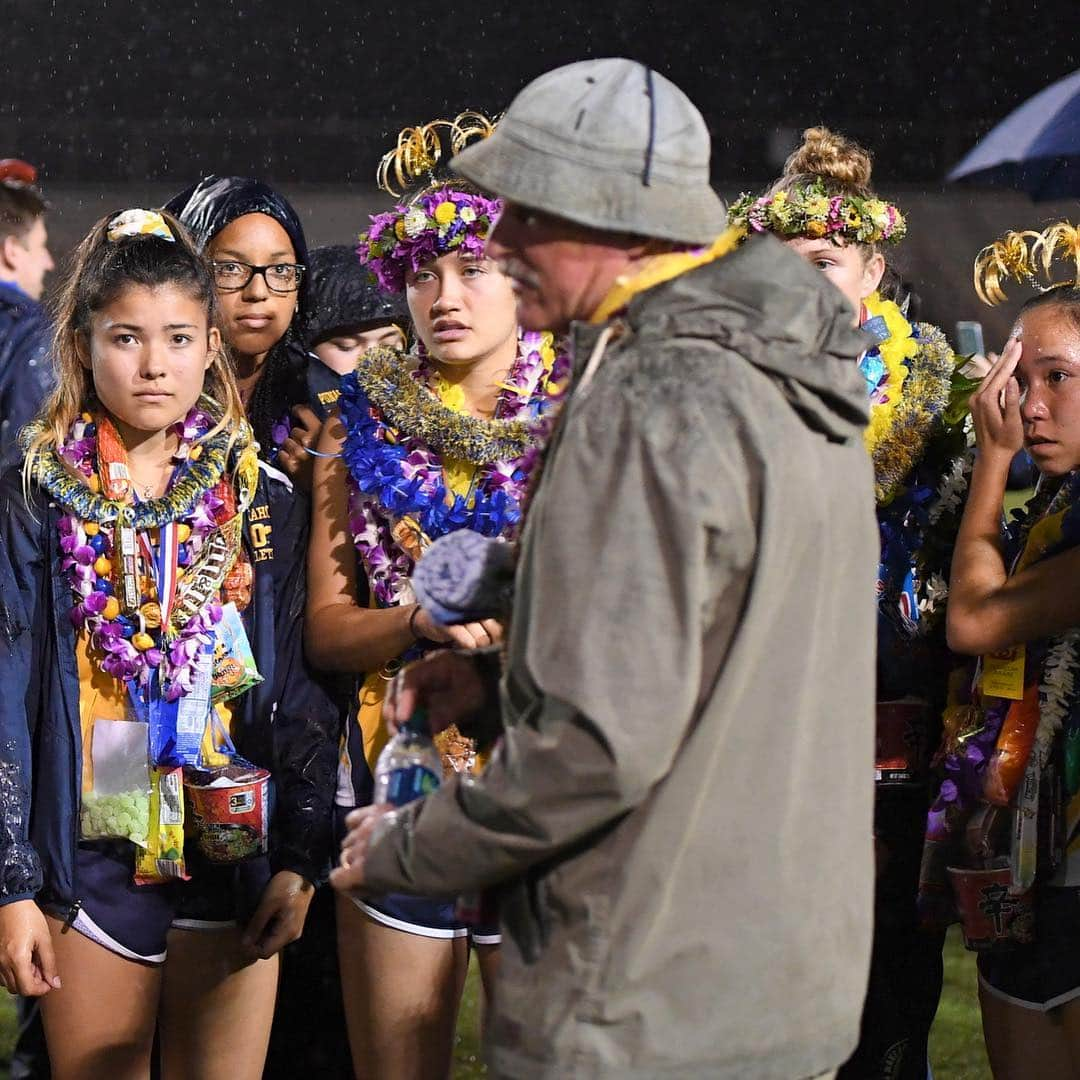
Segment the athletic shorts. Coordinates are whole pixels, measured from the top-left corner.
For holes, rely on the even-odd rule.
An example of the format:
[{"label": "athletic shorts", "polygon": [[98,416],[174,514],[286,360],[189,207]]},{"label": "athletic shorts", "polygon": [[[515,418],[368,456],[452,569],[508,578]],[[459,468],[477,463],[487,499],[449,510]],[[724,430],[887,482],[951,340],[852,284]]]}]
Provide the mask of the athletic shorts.
[{"label": "athletic shorts", "polygon": [[1038,889],[1036,898],[1034,943],[980,954],[978,958],[979,981],[984,990],[1009,1003],[1040,1012],[1046,1012],[1080,996],[1080,888],[1044,886]]},{"label": "athletic shorts", "polygon": [[[134,846],[127,842],[80,842],[76,853],[75,882],[79,906],[71,928],[126,959],[151,964],[164,963],[167,952],[167,936],[170,929],[197,930],[219,930],[247,924],[270,877],[269,860],[265,857],[226,867],[188,862],[192,881],[145,885],[134,884]],[[59,918],[67,917],[64,911],[52,911]]]},{"label": "athletic shorts", "polygon": [[[358,900],[353,897],[353,903],[372,920],[395,929],[425,937],[451,939],[467,936],[474,945],[499,945],[501,940],[499,926],[493,922],[473,926],[458,917],[456,900],[444,900],[394,893]],[[336,811],[337,846],[345,836],[345,818],[355,807],[337,806]]]}]

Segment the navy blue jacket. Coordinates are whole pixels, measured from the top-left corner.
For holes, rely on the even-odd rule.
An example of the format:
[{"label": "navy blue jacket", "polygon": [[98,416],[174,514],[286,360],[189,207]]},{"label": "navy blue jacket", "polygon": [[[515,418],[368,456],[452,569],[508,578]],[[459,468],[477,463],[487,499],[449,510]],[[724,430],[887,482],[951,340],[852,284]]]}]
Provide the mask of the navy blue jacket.
[{"label": "navy blue jacket", "polygon": [[[41,489],[32,486],[28,506],[17,469],[9,469],[0,481],[0,904],[35,897],[53,909],[69,910],[80,898],[74,858],[78,841],[82,767],[76,639],[70,616],[72,591],[61,569],[57,523],[62,511]],[[273,772],[276,800],[271,849],[273,870],[290,869],[317,883],[329,863],[340,717],[328,693],[306,667],[302,647],[308,500],[294,494],[284,478],[262,468],[255,500],[245,520],[245,544],[255,572],[253,598],[243,617],[263,681],[234,703],[232,733],[240,755]]]},{"label": "navy blue jacket", "polygon": [[53,389],[53,372],[49,361],[50,341],[50,327],[43,307],[13,284],[0,281],[0,464],[13,464],[20,458],[16,437],[20,429],[37,415],[45,398]]}]

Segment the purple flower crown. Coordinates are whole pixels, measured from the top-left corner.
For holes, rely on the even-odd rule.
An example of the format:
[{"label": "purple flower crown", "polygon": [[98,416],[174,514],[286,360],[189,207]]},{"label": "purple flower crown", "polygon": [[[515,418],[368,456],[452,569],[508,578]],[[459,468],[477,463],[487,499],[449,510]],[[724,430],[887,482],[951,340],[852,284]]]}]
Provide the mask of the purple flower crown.
[{"label": "purple flower crown", "polygon": [[360,262],[368,268],[384,292],[401,294],[405,289],[407,273],[449,252],[461,250],[477,257],[483,256],[484,243],[502,208],[502,201],[444,186],[420,195],[410,203],[397,205],[393,211],[372,215],[370,228],[360,236],[357,252]]}]

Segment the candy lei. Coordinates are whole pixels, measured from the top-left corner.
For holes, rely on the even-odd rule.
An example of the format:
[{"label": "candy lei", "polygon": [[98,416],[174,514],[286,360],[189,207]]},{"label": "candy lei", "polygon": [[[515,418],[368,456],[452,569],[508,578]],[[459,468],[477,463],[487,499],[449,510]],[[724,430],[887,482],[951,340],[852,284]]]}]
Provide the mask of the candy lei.
[{"label": "candy lei", "polygon": [[[216,596],[199,607],[181,626],[165,627],[154,569],[140,557],[138,614],[123,614],[113,578],[118,565],[113,525],[121,514],[128,514],[133,525],[145,535],[148,529],[175,522],[179,568],[191,567],[214,532],[238,525],[237,510],[223,483],[228,437],[222,433],[200,445],[199,441],[214,424],[208,413],[197,407],[173,429],[180,439],[177,478],[166,496],[126,508],[100,495],[97,425],[87,413],[73,425],[68,440],[54,453],[43,453],[36,478],[67,509],[58,522],[62,563],[75,599],[69,616],[77,629],[85,631],[103,672],[145,688],[158,670],[165,698],[172,701],[191,691],[194,663],[202,647],[212,643],[214,628],[221,619],[221,606]],[[241,483],[241,511],[255,480],[244,450],[236,471]]]},{"label": "candy lei", "polygon": [[[940,753],[945,778],[928,815],[927,840],[937,844],[960,844],[968,816],[984,799],[987,774],[1012,701],[980,694],[981,663],[973,678],[971,700],[952,705],[944,713],[945,735]],[[1080,635],[1074,628],[1059,637],[1027,643],[1024,686],[1037,684],[1039,716],[1032,752],[1039,767],[1045,765],[1056,737],[1063,732],[1065,743],[1065,795],[1071,799],[1080,789],[1080,700],[1076,692],[1080,671],[1077,658]],[[1013,573],[1080,544],[1080,475],[1074,473],[1061,482],[1044,482],[1027,507],[1019,526],[1014,529],[1007,545],[1009,556],[1021,553]],[[924,864],[924,877],[930,881],[944,882],[946,854],[936,854]]]},{"label": "candy lei", "polygon": [[[409,580],[415,559],[395,536],[403,521],[421,534],[421,543],[465,527],[487,536],[512,535],[520,520],[522,501],[556,404],[565,389],[569,371],[569,360],[555,349],[549,333],[523,333],[516,361],[501,391],[494,420],[483,421],[453,409],[431,389],[439,383],[426,357],[407,357],[388,349],[370,351],[342,382],[341,413],[346,430],[344,457],[350,472],[350,523],[355,545],[363,561],[376,602],[384,607],[413,601]],[[444,456],[477,466],[470,491],[454,493],[444,471]]]}]

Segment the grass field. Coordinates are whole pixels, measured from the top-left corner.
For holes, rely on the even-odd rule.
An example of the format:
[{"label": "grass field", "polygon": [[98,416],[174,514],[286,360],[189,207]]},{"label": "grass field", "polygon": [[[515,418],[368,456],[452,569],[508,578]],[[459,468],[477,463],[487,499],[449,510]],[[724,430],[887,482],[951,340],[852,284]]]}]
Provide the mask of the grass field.
[{"label": "grass field", "polygon": [[[945,988],[931,1040],[931,1058],[935,1080],[989,1080],[990,1074],[983,1047],[975,986],[975,972],[972,954],[965,952],[954,928],[950,933],[945,952]],[[487,1075],[480,1058],[479,1033],[479,981],[474,964],[467,987],[460,1020],[455,1051],[455,1080],[473,1080]],[[13,1000],[5,993],[0,992],[0,1080],[7,1080],[11,1048],[15,1036]]]}]

